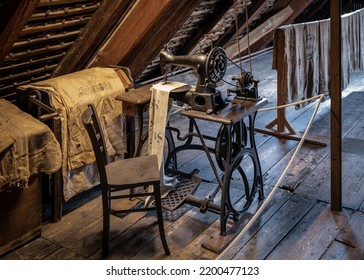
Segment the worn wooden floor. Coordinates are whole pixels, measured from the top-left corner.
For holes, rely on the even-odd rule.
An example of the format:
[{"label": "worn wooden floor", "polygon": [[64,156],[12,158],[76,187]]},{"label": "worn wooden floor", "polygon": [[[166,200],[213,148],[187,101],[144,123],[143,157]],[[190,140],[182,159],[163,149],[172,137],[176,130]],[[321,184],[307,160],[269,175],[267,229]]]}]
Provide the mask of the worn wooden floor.
[{"label": "worn wooden floor", "polygon": [[[309,144],[304,144],[293,164],[266,208],[247,232],[239,241],[239,248],[235,247],[224,254],[228,259],[278,259],[282,260],[301,259],[364,259],[364,92],[363,73],[356,73],[350,85],[343,93],[343,211],[334,213],[330,208],[330,147],[322,147]],[[170,256],[164,256],[157,229],[156,218],[153,214],[132,213],[122,219],[112,218],[111,249],[110,259],[184,259],[188,260],[201,259],[216,259],[219,255],[202,247],[202,242],[214,236],[219,229],[219,220],[217,215],[210,212],[202,213],[195,207],[187,205],[173,212],[164,211],[166,232],[171,252]],[[61,222],[44,224],[41,237],[5,256],[1,259],[100,259],[102,223],[101,198],[96,198],[64,216]],[[266,197],[269,194],[292,155],[297,145],[297,141],[281,139],[256,133],[256,139],[264,177]],[[261,81],[259,85],[260,94],[269,100],[269,106],[275,106],[276,84],[276,72],[271,70],[272,52],[257,57],[253,61],[253,75]],[[210,182],[203,182],[195,194],[204,198],[216,185],[213,174],[204,155],[200,152],[190,152],[179,156],[180,168],[184,171],[191,171],[197,167],[200,171],[198,175]],[[326,101],[321,107],[312,128],[313,133],[329,136],[330,102]],[[299,130],[305,128],[313,111],[313,104],[300,110],[287,109],[287,118]],[[258,114],[257,122],[265,125],[275,118],[275,110]],[[170,123],[174,126],[182,126],[184,119],[177,113],[172,115]],[[208,123],[203,126],[204,133],[215,133],[219,127],[212,123]],[[261,203],[256,199],[248,212],[254,214]],[[225,78],[228,79],[237,70],[233,68],[229,69]],[[190,79],[181,75],[181,80]]]}]

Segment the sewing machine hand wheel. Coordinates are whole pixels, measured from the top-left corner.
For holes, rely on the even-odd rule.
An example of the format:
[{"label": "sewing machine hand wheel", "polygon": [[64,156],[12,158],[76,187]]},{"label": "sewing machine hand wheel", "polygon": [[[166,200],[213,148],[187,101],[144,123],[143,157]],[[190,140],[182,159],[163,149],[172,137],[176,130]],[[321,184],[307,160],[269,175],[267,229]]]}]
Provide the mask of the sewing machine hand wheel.
[{"label": "sewing machine hand wheel", "polygon": [[207,58],[206,69],[205,69],[208,76],[208,80],[211,82],[216,83],[220,81],[221,81],[225,74],[227,65],[227,60],[226,55],[223,49],[219,47],[215,47],[209,53]]}]

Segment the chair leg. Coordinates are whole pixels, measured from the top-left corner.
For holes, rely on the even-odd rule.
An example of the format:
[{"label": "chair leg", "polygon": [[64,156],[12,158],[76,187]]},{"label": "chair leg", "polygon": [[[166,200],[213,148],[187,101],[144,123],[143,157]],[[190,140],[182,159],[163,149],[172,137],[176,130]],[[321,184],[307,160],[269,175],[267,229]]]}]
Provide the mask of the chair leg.
[{"label": "chair leg", "polygon": [[170,251],[168,247],[168,245],[166,239],[164,228],[163,218],[161,200],[161,196],[159,186],[159,184],[153,186],[154,190],[155,202],[157,210],[156,209],[157,213],[158,224],[161,240],[162,244],[166,255],[170,255]]},{"label": "chair leg", "polygon": [[109,248],[110,228],[110,205],[108,199],[103,197],[103,231],[102,250],[102,258],[106,258],[108,256],[109,252]]}]

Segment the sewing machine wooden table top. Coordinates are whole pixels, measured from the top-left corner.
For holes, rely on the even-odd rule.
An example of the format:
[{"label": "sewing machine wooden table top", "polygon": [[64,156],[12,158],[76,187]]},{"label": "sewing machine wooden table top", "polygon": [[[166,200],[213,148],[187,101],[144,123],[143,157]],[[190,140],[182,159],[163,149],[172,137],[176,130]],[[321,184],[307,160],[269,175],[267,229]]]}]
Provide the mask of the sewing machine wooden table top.
[{"label": "sewing machine wooden table top", "polygon": [[189,117],[196,118],[209,121],[218,122],[225,125],[229,125],[233,124],[254,113],[264,106],[268,103],[267,99],[263,98],[257,102],[248,100],[240,99],[235,99],[231,102],[229,102],[227,106],[219,112],[215,114],[206,114],[205,112],[193,110],[182,110],[181,113],[184,116]]}]

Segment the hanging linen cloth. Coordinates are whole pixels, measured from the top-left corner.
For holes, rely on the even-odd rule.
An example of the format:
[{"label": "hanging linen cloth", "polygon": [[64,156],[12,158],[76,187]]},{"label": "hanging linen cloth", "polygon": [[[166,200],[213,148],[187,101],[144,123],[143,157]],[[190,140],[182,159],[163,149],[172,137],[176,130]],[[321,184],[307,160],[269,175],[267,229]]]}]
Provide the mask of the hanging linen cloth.
[{"label": "hanging linen cloth", "polygon": [[[171,105],[171,101],[169,97],[170,91],[186,85],[186,84],[178,82],[170,82],[166,83],[159,83],[152,86],[151,91],[151,99],[149,108],[148,143],[148,155],[157,155],[159,168],[160,168],[161,180],[161,192],[163,198],[176,186],[178,182],[176,178],[165,175],[163,153],[164,149],[165,133],[169,109]],[[147,204],[151,202],[149,196],[145,203]]]}]

